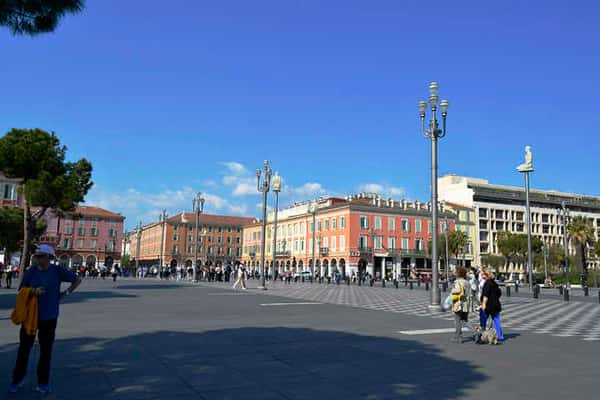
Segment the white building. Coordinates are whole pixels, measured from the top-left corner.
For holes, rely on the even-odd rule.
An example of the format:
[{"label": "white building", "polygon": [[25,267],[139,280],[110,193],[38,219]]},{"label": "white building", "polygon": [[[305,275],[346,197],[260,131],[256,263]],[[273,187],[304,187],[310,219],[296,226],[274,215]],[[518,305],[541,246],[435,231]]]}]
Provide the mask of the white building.
[{"label": "white building", "polygon": [[[525,202],[525,191],[523,187],[516,187],[490,184],[487,180],[453,175],[447,175],[438,179],[440,201],[447,201],[473,208],[475,212],[475,227],[477,231],[475,246],[479,249],[478,262],[481,266],[481,257],[488,254],[499,255],[497,244],[497,235],[499,231],[508,231],[514,233],[527,233],[527,224]],[[565,202],[571,217],[579,215],[592,219],[596,232],[597,241],[600,229],[600,197],[552,191],[530,190],[530,198],[532,235],[540,238],[547,246],[563,244],[563,229],[559,211],[562,202]],[[597,258],[588,257],[588,266],[592,268],[600,268],[600,262]],[[575,250],[570,241],[570,250],[573,255]]]}]

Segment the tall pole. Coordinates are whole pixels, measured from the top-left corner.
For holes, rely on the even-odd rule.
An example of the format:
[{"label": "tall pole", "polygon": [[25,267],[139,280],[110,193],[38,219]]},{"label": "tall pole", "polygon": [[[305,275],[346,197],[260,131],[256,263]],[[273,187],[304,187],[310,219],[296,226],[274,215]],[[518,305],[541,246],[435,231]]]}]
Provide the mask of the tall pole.
[{"label": "tall pole", "polygon": [[267,195],[270,187],[271,171],[269,165],[268,160],[264,160],[264,175],[262,185],[260,181],[261,171],[259,168],[257,171],[257,181],[258,191],[263,193],[262,227],[261,242],[261,280],[259,289],[266,290],[265,267],[266,240],[267,212]]},{"label": "tall pole", "polygon": [[[375,235],[376,231],[374,227],[371,230],[372,241],[371,258],[372,267],[373,273],[373,277],[375,277]],[[383,275],[382,273],[382,277],[383,279]]]},{"label": "tall pole", "polygon": [[312,207],[311,211],[313,216],[312,233],[312,261],[310,265],[311,265],[311,282],[314,275],[315,259],[316,234],[316,217],[317,209],[318,207],[316,202],[315,202],[310,206]]},{"label": "tall pole", "polygon": [[165,232],[166,221],[167,215],[166,210],[163,209],[163,211],[160,217],[161,223],[161,236],[160,249],[160,253],[159,258],[160,256],[159,265],[159,270],[162,270],[163,266],[164,258],[164,251],[163,246],[164,248]]},{"label": "tall pole", "polygon": [[564,300],[567,301],[569,300],[569,292],[570,288],[569,273],[569,260],[568,243],[567,222],[568,214],[568,210],[564,201],[561,204],[562,217],[563,227],[563,234],[564,256],[564,261],[565,283],[565,288],[563,291]]},{"label": "tall pole", "polygon": [[529,172],[525,172],[526,199],[527,228],[528,232],[527,233],[528,259],[528,264],[529,284],[530,288],[533,288],[533,272],[532,255],[531,232],[531,217],[530,208],[529,193],[530,189],[529,182]]},{"label": "tall pole", "polygon": [[197,282],[198,254],[199,230],[199,221],[200,215],[203,210],[205,200],[202,196],[202,193],[198,192],[196,196],[193,201],[193,206],[195,214],[195,230],[194,253],[193,278],[193,282]]},{"label": "tall pole", "polygon": [[[437,163],[438,159],[438,151],[437,146],[438,138],[444,137],[446,133],[446,119],[449,102],[443,99],[440,103],[438,94],[439,88],[438,82],[432,82],[429,86],[430,93],[429,100],[429,104],[431,112],[431,119],[429,123],[429,129],[425,130],[425,119],[427,108],[427,104],[424,100],[419,103],[421,129],[424,136],[431,139],[431,193],[432,215],[432,246],[431,250],[432,258],[432,286],[430,308],[435,309],[439,309],[441,301],[441,293],[438,285],[439,277],[438,238],[438,185],[437,181],[438,169]],[[438,101],[442,117],[442,129],[439,128],[437,117]]]},{"label": "tall pole", "polygon": [[275,270],[277,258],[277,233],[278,215],[278,211],[279,193],[281,189],[281,177],[277,171],[274,176],[272,185],[275,196],[274,224],[273,233],[273,248],[272,252],[273,252],[272,256],[273,282],[275,281]]},{"label": "tall pole", "polygon": [[547,261],[547,248],[545,244],[542,247],[544,259],[544,266],[545,276],[545,280],[546,282],[548,278]]},{"label": "tall pole", "polygon": [[141,246],[142,226],[142,222],[140,221],[137,228],[136,239],[137,237],[136,250],[136,274],[138,273],[139,269],[139,262]]}]

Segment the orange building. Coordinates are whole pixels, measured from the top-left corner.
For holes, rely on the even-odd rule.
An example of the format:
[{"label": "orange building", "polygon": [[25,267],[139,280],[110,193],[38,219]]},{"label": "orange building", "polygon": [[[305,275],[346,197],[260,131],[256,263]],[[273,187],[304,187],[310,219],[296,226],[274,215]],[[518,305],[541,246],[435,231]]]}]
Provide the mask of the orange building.
[{"label": "orange building", "polygon": [[[277,247],[274,258],[273,249],[273,212],[268,217],[266,241],[266,265],[270,267],[275,259],[275,267],[280,273],[285,270],[300,271],[309,271],[315,259],[315,270],[323,276],[329,276],[338,269],[341,274],[350,276],[360,271],[369,273],[376,277],[395,277],[413,268],[423,271],[432,270],[428,249],[432,230],[431,221],[431,208],[429,203],[386,200],[375,194],[362,193],[344,198],[319,199],[314,210],[308,201],[278,212]],[[258,222],[244,226],[244,245],[242,261],[252,269],[260,266],[262,223]],[[444,231],[447,216],[449,232],[455,229],[455,214],[440,209],[439,234]],[[313,227],[313,220],[316,225],[316,233]],[[315,240],[313,257],[313,236]]]},{"label": "orange building", "polygon": [[[198,225],[198,235],[196,231],[196,215],[192,213],[182,213],[167,219],[166,223],[156,222],[143,226],[140,232],[136,231],[130,232],[126,238],[132,265],[138,259],[141,266],[151,266],[161,264],[165,266],[177,267],[181,265],[192,266],[194,262],[195,254],[194,244],[197,240],[197,247],[198,265],[219,265],[234,264],[241,261],[242,253],[242,234],[243,226],[257,221],[253,218],[204,214],[200,215]],[[162,263],[160,263],[161,249],[162,242]],[[164,238],[161,237],[164,228]]]}]

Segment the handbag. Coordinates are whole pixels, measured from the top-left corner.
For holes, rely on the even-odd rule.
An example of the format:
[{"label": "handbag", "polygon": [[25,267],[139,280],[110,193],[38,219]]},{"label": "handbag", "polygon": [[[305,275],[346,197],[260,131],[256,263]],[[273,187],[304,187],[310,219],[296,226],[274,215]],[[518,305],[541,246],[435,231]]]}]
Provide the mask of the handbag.
[{"label": "handbag", "polygon": [[450,293],[446,298],[442,304],[442,309],[445,311],[449,311],[452,307],[452,296]]}]

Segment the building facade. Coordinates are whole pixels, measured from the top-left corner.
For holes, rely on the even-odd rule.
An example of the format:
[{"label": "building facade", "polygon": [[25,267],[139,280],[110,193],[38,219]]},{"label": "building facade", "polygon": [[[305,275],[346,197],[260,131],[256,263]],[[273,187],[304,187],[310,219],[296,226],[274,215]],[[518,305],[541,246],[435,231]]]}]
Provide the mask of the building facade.
[{"label": "building facade", "polygon": [[460,249],[458,254],[449,254],[450,258],[455,258],[452,262],[452,264],[465,266],[468,268],[481,265],[476,261],[480,259],[479,253],[479,249],[476,245],[477,241],[476,239],[477,235],[475,211],[473,208],[460,205],[454,203],[446,202],[445,205],[449,211],[453,212],[456,216],[456,225],[455,230],[464,232],[468,239],[467,245],[464,249]]},{"label": "building facade", "polygon": [[24,195],[17,190],[19,185],[20,180],[8,178],[0,171],[0,207],[15,207],[24,208]]},{"label": "building facade", "polygon": [[[500,255],[497,244],[498,232],[503,231],[527,234],[527,224],[524,188],[489,184],[488,180],[451,175],[440,177],[438,182],[440,199],[473,210],[476,233],[474,247],[480,251],[475,256],[476,262],[481,266],[481,257],[489,254]],[[563,244],[564,231],[558,209],[564,201],[572,217],[578,215],[590,218],[596,229],[596,241],[600,227],[600,197],[559,192],[555,191],[530,190],[530,203],[532,235],[538,237],[548,246]],[[507,270],[502,268],[501,272],[524,273],[524,266],[509,265]],[[590,251],[588,262],[590,268],[599,268],[600,262]],[[573,243],[569,240],[569,252],[575,254]]]},{"label": "building facade", "polygon": [[[412,268],[424,271],[432,269],[428,252],[432,229],[430,203],[386,200],[375,194],[362,193],[344,198],[329,198],[316,201],[316,212],[312,211],[310,202],[301,203],[278,212],[277,237],[276,251],[273,245],[274,214],[270,213],[267,220],[265,266],[274,267],[280,273],[286,270],[294,272],[310,271],[314,261],[314,268],[323,276],[329,276],[337,270],[344,276],[367,272],[376,277],[394,277],[407,272]],[[262,223],[258,222],[244,227],[244,247],[242,261],[251,269],[260,267]],[[441,210],[439,233],[443,232],[447,218],[449,229],[454,230],[454,214]]]},{"label": "building facade", "polygon": [[78,268],[82,266],[91,267],[98,267],[105,266],[109,268],[114,264],[120,264],[123,235],[124,216],[101,208],[88,206],[78,206],[75,211],[62,217],[57,215],[50,211],[46,215],[47,229],[45,234],[39,241],[49,243],[56,247],[57,260],[62,265],[72,268]]},{"label": "building facade", "polygon": [[[182,213],[167,219],[165,223],[155,222],[142,226],[141,230],[128,233],[124,248],[129,249],[130,263],[134,265],[138,259],[140,266],[151,266],[158,265],[175,267],[180,266],[193,266],[195,257],[195,243],[197,247],[198,265],[218,265],[235,264],[242,261],[242,227],[257,220],[253,218],[204,214],[200,215],[198,223],[198,232],[196,232],[196,215],[192,213]],[[161,243],[162,245],[162,263],[161,260]]]}]

